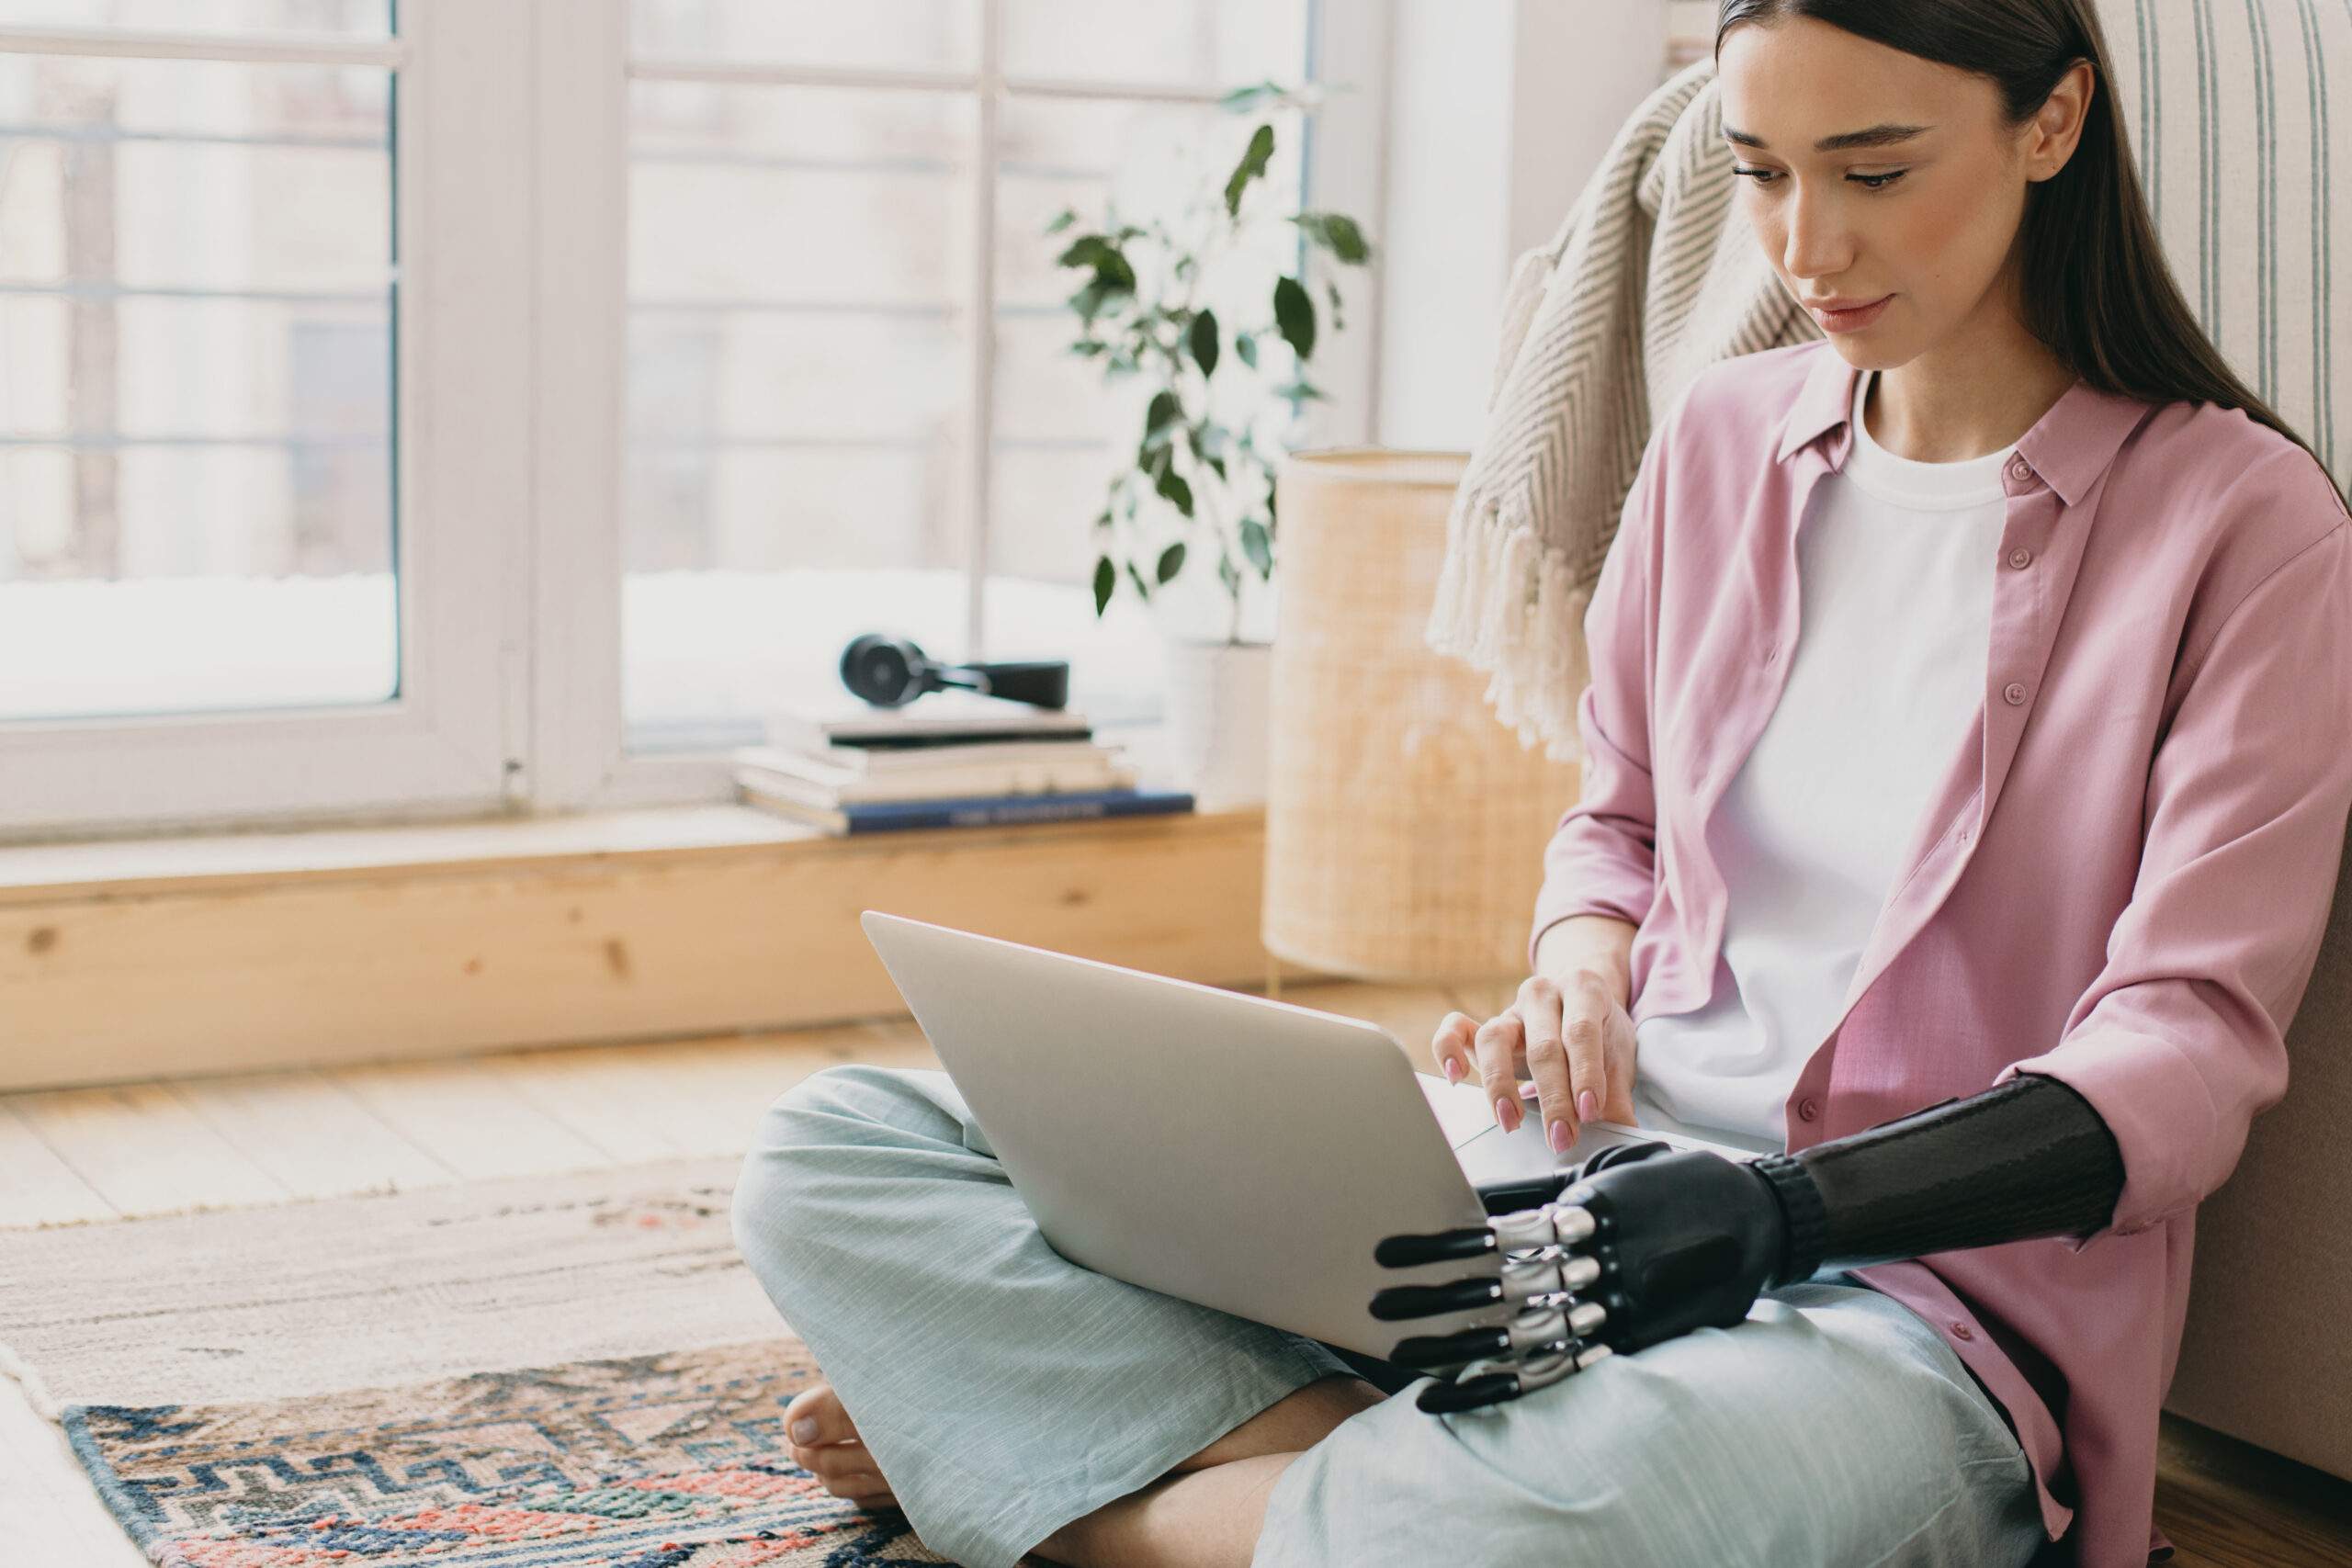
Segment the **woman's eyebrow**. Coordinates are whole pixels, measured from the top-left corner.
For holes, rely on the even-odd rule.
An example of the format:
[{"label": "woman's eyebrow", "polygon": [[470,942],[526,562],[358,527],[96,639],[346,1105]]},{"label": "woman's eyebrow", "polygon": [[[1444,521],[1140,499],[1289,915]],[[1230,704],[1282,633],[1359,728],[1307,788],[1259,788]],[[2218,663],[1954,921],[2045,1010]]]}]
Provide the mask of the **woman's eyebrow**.
[{"label": "woman's eyebrow", "polygon": [[[1814,145],[1815,151],[1824,152],[1880,147],[1899,143],[1922,134],[1934,128],[1928,126],[1888,123],[1820,138]],[[1723,130],[1725,140],[1738,145],[1769,151],[1767,143],[1760,138],[1725,124]]]}]

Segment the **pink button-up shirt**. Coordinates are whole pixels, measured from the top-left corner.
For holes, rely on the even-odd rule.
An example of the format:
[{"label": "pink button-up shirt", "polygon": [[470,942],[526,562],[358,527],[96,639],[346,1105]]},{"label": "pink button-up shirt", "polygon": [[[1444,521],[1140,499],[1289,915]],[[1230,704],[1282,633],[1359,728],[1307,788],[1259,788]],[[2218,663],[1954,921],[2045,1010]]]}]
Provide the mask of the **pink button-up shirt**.
[{"label": "pink button-up shirt", "polygon": [[[2120,1145],[2127,1182],[2108,1233],[1942,1254],[1863,1272],[1936,1328],[2007,1410],[2035,1472],[2051,1535],[2074,1530],[2086,1568],[2137,1568],[2151,1551],[2158,1411],[2175,1367],[2188,1291],[2195,1206],[2231,1174],[2254,1116],[2285,1089],[2284,1034],[2313,965],[2352,805],[2352,525],[2313,458],[2237,412],[2184,404],[2152,407],[2075,386],[2023,437],[2009,466],[1983,700],[1912,838],[1835,1027],[1814,1053],[1786,1103],[1792,1147],[1850,1134],[2027,1071],[2064,1080],[2097,1108]],[[1801,624],[1795,533],[1816,485],[1846,460],[1853,372],[1818,343],[1736,359],[1704,375],[1652,442],[1586,622],[1594,680],[1582,703],[1584,789],[1549,846],[1535,931],[1583,912],[1632,921],[1634,1020],[1690,1010],[1709,1000],[1727,900],[1705,826],[1776,706]]]}]

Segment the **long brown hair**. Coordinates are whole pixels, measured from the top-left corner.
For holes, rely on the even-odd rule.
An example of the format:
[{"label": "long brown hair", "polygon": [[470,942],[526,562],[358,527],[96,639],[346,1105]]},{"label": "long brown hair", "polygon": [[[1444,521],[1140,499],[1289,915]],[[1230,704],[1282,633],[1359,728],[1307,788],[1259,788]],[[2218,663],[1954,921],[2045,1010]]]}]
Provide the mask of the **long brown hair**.
[{"label": "long brown hair", "polygon": [[1735,26],[1807,17],[1908,54],[1992,80],[2014,125],[2032,118],[2075,62],[2089,61],[2098,81],[2077,149],[2062,171],[2031,190],[2023,223],[2023,297],[2027,325],[2075,375],[2097,389],[2154,403],[2188,400],[2239,410],[2309,450],[2308,444],[2233,372],[2188,307],[2172,276],[2134,166],[2104,39],[2092,0],[1721,0],[1716,46]]}]

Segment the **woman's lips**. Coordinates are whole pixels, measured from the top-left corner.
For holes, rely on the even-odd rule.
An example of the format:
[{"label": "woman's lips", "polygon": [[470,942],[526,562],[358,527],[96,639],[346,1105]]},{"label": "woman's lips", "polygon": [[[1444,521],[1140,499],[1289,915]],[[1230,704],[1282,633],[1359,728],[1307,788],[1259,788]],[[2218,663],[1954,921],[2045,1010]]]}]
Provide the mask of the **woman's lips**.
[{"label": "woman's lips", "polygon": [[1822,328],[1829,333],[1851,333],[1864,330],[1875,323],[1893,299],[1891,294],[1867,303],[1834,306],[1808,303],[1807,308]]}]

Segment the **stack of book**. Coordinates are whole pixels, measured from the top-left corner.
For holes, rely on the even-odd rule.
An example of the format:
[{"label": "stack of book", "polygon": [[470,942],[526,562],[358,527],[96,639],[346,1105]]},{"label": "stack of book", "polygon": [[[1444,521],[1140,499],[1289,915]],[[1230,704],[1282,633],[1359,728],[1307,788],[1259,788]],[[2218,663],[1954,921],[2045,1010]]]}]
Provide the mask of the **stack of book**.
[{"label": "stack of book", "polygon": [[830,712],[791,712],[770,719],[770,744],[736,752],[737,780],[746,802],[810,824],[836,836],[902,829],[975,827],[1191,811],[1193,799],[1187,794],[1143,789],[1113,749],[1097,741],[1084,716],[950,693],[926,696],[905,709],[845,708]]}]

